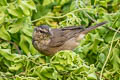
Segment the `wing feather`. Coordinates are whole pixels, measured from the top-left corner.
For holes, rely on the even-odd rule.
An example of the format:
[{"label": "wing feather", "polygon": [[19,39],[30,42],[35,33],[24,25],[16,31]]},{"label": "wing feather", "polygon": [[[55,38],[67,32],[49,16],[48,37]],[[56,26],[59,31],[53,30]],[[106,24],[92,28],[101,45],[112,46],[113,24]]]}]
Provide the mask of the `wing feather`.
[{"label": "wing feather", "polygon": [[74,37],[82,31],[85,30],[83,28],[79,28],[71,27],[72,28],[68,27],[70,28],[58,29],[52,29],[53,35],[51,38],[51,40],[49,46],[52,47],[58,47],[64,44],[65,42],[73,37]]}]

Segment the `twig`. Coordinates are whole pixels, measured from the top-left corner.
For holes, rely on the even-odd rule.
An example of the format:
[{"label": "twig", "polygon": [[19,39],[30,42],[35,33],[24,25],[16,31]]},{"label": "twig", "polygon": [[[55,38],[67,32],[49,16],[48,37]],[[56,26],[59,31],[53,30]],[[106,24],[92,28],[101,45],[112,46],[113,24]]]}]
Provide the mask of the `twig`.
[{"label": "twig", "polygon": [[10,41],[6,41],[14,45],[16,48],[19,54],[21,54],[21,52],[18,46],[15,42]]},{"label": "twig", "polygon": [[5,41],[9,43],[14,45],[16,48],[19,54],[21,54],[21,52],[17,44],[14,42],[7,40],[1,39],[0,37],[0,40]]},{"label": "twig", "polygon": [[118,33],[120,33],[120,31],[118,31],[115,29],[111,27],[106,27],[109,29],[114,31]]},{"label": "twig", "polygon": [[[101,76],[104,77],[105,80],[109,80],[103,75]],[[98,73],[97,71],[96,74],[100,75],[99,71]]]}]

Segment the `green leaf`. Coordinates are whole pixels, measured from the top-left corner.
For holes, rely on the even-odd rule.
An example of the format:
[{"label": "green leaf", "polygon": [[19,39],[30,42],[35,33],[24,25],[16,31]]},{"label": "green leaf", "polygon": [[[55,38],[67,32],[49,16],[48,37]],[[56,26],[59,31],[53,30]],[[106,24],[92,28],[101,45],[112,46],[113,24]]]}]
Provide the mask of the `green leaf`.
[{"label": "green leaf", "polygon": [[48,78],[53,79],[58,79],[56,78],[57,72],[51,67],[43,67],[40,72],[41,74],[42,75]]},{"label": "green leaf", "polygon": [[9,34],[6,30],[4,26],[3,26],[1,27],[0,28],[0,38],[7,40],[11,40],[11,38]]},{"label": "green leaf", "polygon": [[5,6],[7,5],[7,0],[1,0],[0,3],[0,5]]},{"label": "green leaf", "polygon": [[0,55],[1,55],[7,59],[7,60],[12,61],[14,60],[14,55],[11,54],[11,50],[9,49],[0,49]]},{"label": "green leaf", "polygon": [[45,15],[47,15],[47,14],[51,9],[47,6],[38,5],[36,6],[37,8],[37,12],[33,12],[34,15],[33,16],[34,19],[37,19]]},{"label": "green leaf", "polygon": [[21,30],[19,29],[22,29],[24,23],[24,19],[19,19],[16,21],[17,22],[9,26],[9,30],[8,31],[13,34],[13,33],[17,33],[17,32]]},{"label": "green leaf", "polygon": [[73,4],[75,4],[75,1],[73,1],[70,6],[70,11],[74,10],[76,7],[77,6]]},{"label": "green leaf", "polygon": [[43,6],[45,6],[50,4],[54,1],[50,0],[44,0],[43,2]]},{"label": "green leaf", "polygon": [[[105,37],[105,41],[108,43],[111,42],[113,37],[115,33],[115,32],[110,31],[110,33],[109,31]],[[120,35],[117,33],[115,37],[114,41],[116,41],[120,39]]]},{"label": "green leaf", "polygon": [[23,2],[19,5],[25,15],[28,16],[30,15],[30,9],[24,4],[27,4]]},{"label": "green leaf", "polygon": [[35,10],[36,9],[36,5],[34,4],[33,0],[30,0],[26,1],[26,5],[25,3],[26,7],[27,7],[32,10]]},{"label": "green leaf", "polygon": [[17,71],[24,66],[23,65],[22,63],[17,63],[19,64],[15,64],[10,67],[9,68],[10,71]]},{"label": "green leaf", "polygon": [[0,12],[0,24],[4,22],[4,18],[5,16],[4,12]]},{"label": "green leaf", "polygon": [[[30,37],[32,37],[33,29],[29,27],[24,27],[22,30],[23,33]],[[26,26],[27,26],[27,25],[26,24]]]},{"label": "green leaf", "polygon": [[33,55],[37,53],[36,49],[33,47],[31,38],[29,38],[29,37],[22,34],[21,35],[20,37],[21,39],[19,44],[23,51],[28,55],[30,55],[30,53]]},{"label": "green leaf", "polygon": [[68,50],[65,50],[57,52],[55,56],[52,57],[50,62],[57,70],[61,71],[70,70],[72,66],[77,65],[81,65],[82,64],[82,60],[80,59],[78,55],[77,55],[73,52]]},{"label": "green leaf", "polygon": [[28,49],[29,44],[26,40],[27,37],[22,34],[20,37],[20,43],[19,44],[22,50],[28,55],[30,55],[29,47]]},{"label": "green leaf", "polygon": [[7,10],[8,10],[9,14],[13,15],[14,16],[19,18],[24,17],[24,16],[20,8],[19,7],[15,7],[12,3]]},{"label": "green leaf", "polygon": [[104,62],[106,58],[105,54],[101,53],[99,56],[99,60],[101,63],[105,63]]},{"label": "green leaf", "polygon": [[95,5],[96,4],[96,0],[91,0],[91,5]]},{"label": "green leaf", "polygon": [[104,1],[100,1],[100,4],[103,6],[107,8],[107,1],[105,0]]},{"label": "green leaf", "polygon": [[119,52],[120,54],[120,49],[118,48],[114,48],[112,52],[113,52],[113,55],[111,59],[112,59],[112,62],[113,68],[116,72],[117,71],[119,70],[120,61]]},{"label": "green leaf", "polygon": [[95,73],[92,73],[88,74],[87,78],[89,79],[87,80],[97,80],[97,77]]}]

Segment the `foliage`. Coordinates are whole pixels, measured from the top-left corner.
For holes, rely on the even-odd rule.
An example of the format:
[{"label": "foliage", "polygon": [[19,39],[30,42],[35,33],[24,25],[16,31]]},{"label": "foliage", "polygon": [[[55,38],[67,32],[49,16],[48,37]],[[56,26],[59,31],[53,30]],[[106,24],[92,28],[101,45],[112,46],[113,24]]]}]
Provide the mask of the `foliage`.
[{"label": "foliage", "polygon": [[[120,43],[120,9],[120,0],[1,0],[0,5],[0,80],[41,80],[78,80],[119,80],[120,78]],[[47,57],[40,54],[34,48],[32,44],[32,36],[33,28],[42,24],[46,24],[52,27],[53,28],[58,28],[68,26],[77,25],[82,25],[86,27],[93,25],[96,23],[102,22],[103,21],[108,21],[108,24],[103,27],[101,27],[87,34],[84,39],[80,41],[80,45],[73,51],[75,52],[64,50],[66,51],[61,51],[57,53],[56,54],[55,56],[51,57]]]}]

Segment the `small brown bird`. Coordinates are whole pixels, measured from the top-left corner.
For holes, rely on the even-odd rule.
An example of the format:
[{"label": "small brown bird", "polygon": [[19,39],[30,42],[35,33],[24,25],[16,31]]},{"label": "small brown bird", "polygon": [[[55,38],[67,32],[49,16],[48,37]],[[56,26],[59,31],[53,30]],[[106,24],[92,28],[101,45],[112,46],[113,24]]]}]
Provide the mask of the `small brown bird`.
[{"label": "small brown bird", "polygon": [[97,28],[98,27],[103,25],[107,23],[105,20],[104,22],[102,22],[98,24],[94,25],[96,26],[91,26],[85,29],[82,27],[81,26],[79,27],[74,26],[62,28],[56,29],[51,29],[50,27],[46,25],[42,25],[38,27],[35,28],[33,34],[32,42],[34,47],[41,53],[47,56],[51,56],[55,54],[57,52],[61,50],[72,50],[79,45],[79,41],[90,31]]}]

